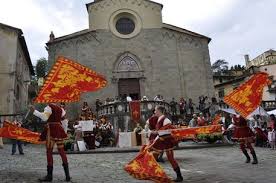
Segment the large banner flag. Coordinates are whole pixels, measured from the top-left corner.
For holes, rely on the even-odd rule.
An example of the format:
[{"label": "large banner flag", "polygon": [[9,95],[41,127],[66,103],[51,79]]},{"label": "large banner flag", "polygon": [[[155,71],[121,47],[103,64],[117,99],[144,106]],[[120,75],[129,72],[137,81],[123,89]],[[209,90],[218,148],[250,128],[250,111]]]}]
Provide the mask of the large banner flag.
[{"label": "large banner flag", "polygon": [[245,118],[257,108],[260,104],[262,100],[263,90],[263,88],[267,85],[271,84],[271,82],[267,73],[261,72],[260,72],[251,77],[251,78],[232,92],[228,95],[224,97],[224,102],[230,106],[238,112],[239,112],[239,114]]},{"label": "large banner flag", "polygon": [[18,126],[12,123],[5,121],[2,128],[0,128],[0,137],[8,138],[13,139],[19,140],[35,144],[41,144],[45,142],[39,141],[40,133],[33,132],[29,130]]},{"label": "large banner flag", "polygon": [[142,180],[149,180],[153,181],[157,183],[169,183],[173,182],[166,174],[163,169],[156,161],[152,153],[147,150],[142,150],[137,156],[137,157],[127,164],[124,169],[132,176],[137,179]]},{"label": "large banner flag", "polygon": [[72,102],[79,101],[81,93],[86,92],[99,90],[107,85],[107,81],[104,77],[92,70],[88,68],[65,57],[59,56],[51,71],[49,73],[43,86],[34,102],[39,103],[62,102]]},{"label": "large banner flag", "polygon": [[175,139],[179,140],[184,139],[188,137],[195,136],[199,134],[209,134],[220,133],[222,132],[222,128],[221,125],[210,125],[208,126],[197,127],[185,128],[180,128],[171,130],[171,134]]},{"label": "large banner flag", "polygon": [[129,104],[131,116],[131,119],[135,122],[139,122],[139,121],[141,117],[140,102],[141,101],[131,101]]}]

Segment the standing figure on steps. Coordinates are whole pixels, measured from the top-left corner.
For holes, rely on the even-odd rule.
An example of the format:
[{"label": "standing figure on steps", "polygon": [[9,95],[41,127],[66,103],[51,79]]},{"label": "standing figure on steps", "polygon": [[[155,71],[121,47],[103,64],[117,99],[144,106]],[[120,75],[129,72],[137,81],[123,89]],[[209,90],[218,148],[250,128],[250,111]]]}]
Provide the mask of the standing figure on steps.
[{"label": "standing figure on steps", "polygon": [[240,116],[241,117],[234,116],[233,118],[234,124],[233,122],[232,128],[234,128],[233,135],[233,137],[232,138],[236,140],[240,143],[240,148],[243,153],[246,157],[246,163],[250,163],[251,160],[249,155],[246,149],[247,148],[249,149],[252,155],[253,159],[252,164],[258,164],[258,162],[256,154],[254,148],[253,149],[252,144],[254,141],[255,135],[252,131],[248,126],[246,119]]},{"label": "standing figure on steps", "polygon": [[69,172],[68,162],[67,157],[64,150],[64,141],[67,137],[67,135],[64,130],[62,126],[61,121],[62,117],[65,115],[65,111],[59,106],[56,104],[52,103],[45,107],[45,108],[43,113],[42,113],[38,111],[32,106],[30,106],[30,112],[44,121],[47,121],[47,123],[42,133],[41,132],[40,140],[43,141],[47,140],[46,141],[47,166],[47,174],[44,178],[40,179],[39,180],[39,181],[44,182],[51,182],[53,178],[53,148],[55,144],[56,144],[63,163],[63,167],[65,172],[66,180],[67,181],[69,182],[71,180]]}]

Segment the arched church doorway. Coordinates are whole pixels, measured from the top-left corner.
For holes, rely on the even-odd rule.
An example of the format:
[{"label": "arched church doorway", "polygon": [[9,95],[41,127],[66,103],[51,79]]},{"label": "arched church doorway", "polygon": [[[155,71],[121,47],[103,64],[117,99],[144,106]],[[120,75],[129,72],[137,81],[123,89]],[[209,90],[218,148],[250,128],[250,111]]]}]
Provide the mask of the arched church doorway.
[{"label": "arched church doorway", "polygon": [[128,95],[134,100],[140,100],[140,86],[139,79],[135,78],[130,78],[126,79],[119,79],[118,86],[118,90],[119,96],[126,97]]}]

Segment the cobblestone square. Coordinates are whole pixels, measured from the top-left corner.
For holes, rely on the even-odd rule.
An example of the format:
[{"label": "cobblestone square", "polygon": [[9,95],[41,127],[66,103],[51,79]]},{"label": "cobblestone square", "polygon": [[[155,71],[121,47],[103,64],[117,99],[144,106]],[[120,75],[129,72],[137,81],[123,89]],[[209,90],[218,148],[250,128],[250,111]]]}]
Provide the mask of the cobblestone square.
[{"label": "cobblestone square", "polygon": [[[181,170],[184,177],[184,182],[194,183],[198,183],[202,182],[207,183],[262,183],[275,182],[276,178],[274,171],[276,167],[276,152],[266,148],[255,148],[260,162],[258,165],[244,164],[245,159],[239,150],[238,146],[233,147],[222,147],[199,149],[179,150],[175,151],[176,160],[180,163]],[[135,157],[136,153],[109,153],[105,154],[80,154],[68,155],[70,166],[70,171],[72,178],[72,182],[79,183],[132,183],[147,182],[136,180],[129,176],[123,169],[125,164]],[[45,150],[43,146],[30,145],[24,146],[25,155],[11,155],[11,145],[5,145],[4,149],[0,149],[0,161],[1,165],[0,172],[0,179],[2,183],[14,182],[15,183],[27,183],[38,182],[37,179],[46,174],[46,161]],[[64,182],[64,174],[59,155],[54,155],[54,178],[53,182]],[[165,169],[168,175],[174,178],[175,174],[167,161],[161,164]]]}]

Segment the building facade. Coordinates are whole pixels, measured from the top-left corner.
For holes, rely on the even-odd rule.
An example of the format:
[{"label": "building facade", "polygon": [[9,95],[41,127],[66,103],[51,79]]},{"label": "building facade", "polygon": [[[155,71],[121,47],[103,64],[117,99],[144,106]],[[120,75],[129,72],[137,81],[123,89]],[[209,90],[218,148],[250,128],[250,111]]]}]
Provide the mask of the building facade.
[{"label": "building facade", "polygon": [[49,56],[48,60],[50,67],[54,64],[56,58],[61,55],[73,59],[107,77],[108,83],[107,87],[95,93],[89,93],[82,96],[82,99],[93,105],[96,98],[103,100],[109,97],[128,95],[135,99],[139,99],[143,96],[153,99],[158,94],[162,95],[167,102],[173,97],[177,99],[181,97],[197,100],[200,95],[214,97],[214,90],[208,45],[211,39],[203,35],[171,25],[162,22],[162,11],[163,5],[147,0],[127,1],[129,0],[98,0],[86,5],[89,16],[89,28],[75,33],[56,38],[51,33],[50,40],[47,44]]},{"label": "building facade", "polygon": [[259,71],[268,73],[270,77],[271,82],[272,81],[271,85],[265,87],[264,89],[263,96],[263,100],[266,101],[275,101],[276,103],[276,64],[270,64],[268,65],[263,65],[258,67]]},{"label": "building facade", "polygon": [[28,50],[22,30],[20,29],[3,24],[0,23],[0,84],[1,82],[0,93],[1,96],[0,101],[0,115],[7,114],[16,114],[24,112],[28,106],[29,95],[28,97],[28,86],[31,79],[31,75],[34,75],[34,72]]},{"label": "building facade", "polygon": [[245,55],[245,58],[246,68],[249,68],[253,66],[257,66],[256,67],[264,65],[276,64],[276,51],[271,49],[270,49],[259,55],[255,58],[251,60],[250,61],[249,55]]}]

